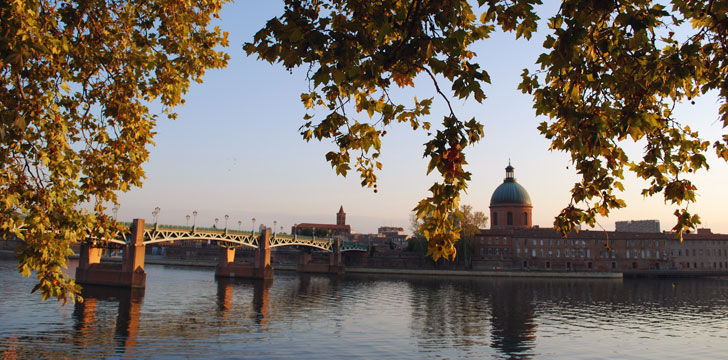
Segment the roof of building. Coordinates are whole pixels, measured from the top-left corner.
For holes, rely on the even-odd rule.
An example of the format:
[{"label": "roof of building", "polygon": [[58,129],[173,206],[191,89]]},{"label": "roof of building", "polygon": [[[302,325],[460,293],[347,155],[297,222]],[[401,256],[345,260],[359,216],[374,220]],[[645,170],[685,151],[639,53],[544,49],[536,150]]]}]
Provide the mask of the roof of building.
[{"label": "roof of building", "polygon": [[[638,240],[643,239],[650,240],[655,239],[676,240],[675,234],[671,232],[656,232],[652,233],[636,232],[596,231],[582,230],[578,232],[574,231],[568,235],[568,239],[581,239]],[[555,228],[533,228],[527,229],[509,228],[507,229],[481,229],[479,235],[482,236],[508,236],[518,238],[564,238]],[[728,241],[728,234],[717,234],[713,233],[708,229],[703,229],[697,233],[683,234],[684,241],[695,241],[718,240]]]},{"label": "roof of building", "polygon": [[306,228],[327,229],[343,229],[350,230],[350,225],[325,224],[309,223],[301,223],[299,224],[295,224],[294,227],[299,228]]},{"label": "roof of building", "polygon": [[490,203],[491,206],[498,205],[532,205],[530,197],[525,188],[516,182],[513,171],[514,169],[510,164],[506,168],[506,177],[501,185],[497,187],[492,195]]}]

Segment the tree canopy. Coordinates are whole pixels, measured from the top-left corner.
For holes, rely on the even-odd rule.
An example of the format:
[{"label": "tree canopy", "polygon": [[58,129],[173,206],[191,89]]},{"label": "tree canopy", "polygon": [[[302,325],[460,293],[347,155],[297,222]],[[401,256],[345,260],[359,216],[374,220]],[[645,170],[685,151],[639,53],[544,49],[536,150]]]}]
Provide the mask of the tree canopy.
[{"label": "tree canopy", "polygon": [[[708,142],[672,113],[675,105],[709,92],[718,92],[722,125],[728,125],[728,63],[726,59],[728,28],[728,0],[683,1],[615,0],[562,0],[557,14],[538,14],[539,0],[401,0],[284,0],[283,14],[270,20],[243,48],[249,54],[290,69],[302,67],[307,70],[308,89],[299,97],[307,109],[300,132],[305,140],[331,141],[335,148],[325,156],[338,174],[357,171],[363,186],[376,189],[381,142],[390,127],[400,123],[430,135],[424,147],[428,173],[436,170],[441,177],[414,209],[424,223],[421,229],[428,242],[429,256],[453,258],[461,230],[460,194],[465,191],[471,174],[466,170],[466,149],[483,138],[483,126],[477,119],[461,119],[450,105],[450,98],[485,100],[484,84],[491,82],[485,64],[477,63],[473,47],[496,31],[514,32],[517,38],[530,39],[543,15],[550,34],[543,43],[544,53],[534,60],[539,68],[524,71],[519,89],[533,96],[535,113],[548,117],[538,128],[556,150],[568,152],[581,180],[573,186],[571,201],[555,219],[555,226],[567,235],[579,223],[594,224],[596,217],[626,205],[617,195],[625,169],[650,182],[643,194],[660,196],[677,206],[675,232],[694,228],[700,219],[687,211],[687,203],[694,201],[696,186],[683,175],[708,166],[705,155],[712,148],[721,159],[728,160],[728,134]],[[225,66],[228,58],[218,47],[227,45],[227,35],[209,25],[224,0],[120,2],[108,1],[19,0],[0,4],[0,70],[2,74],[0,121],[0,236],[21,238],[25,244],[17,251],[23,275],[35,270],[42,295],[65,299],[79,289],[62,271],[70,244],[86,237],[105,238],[119,227],[105,212],[105,204],[116,203],[116,192],[140,185],[156,118],[148,106],[159,103],[167,117],[175,117],[170,108],[182,103],[191,80],[199,81],[207,69]],[[425,97],[402,103],[390,95],[392,89],[413,87],[418,76],[429,82]],[[439,125],[426,121],[436,96],[448,106]],[[630,159],[622,147],[628,140],[646,144],[641,158]]]},{"label": "tree canopy", "polygon": [[193,79],[199,82],[207,69],[224,67],[229,56],[215,48],[227,45],[227,35],[217,28],[208,29],[211,19],[217,16],[223,0],[195,0],[183,2],[162,0],[141,2],[107,1],[20,0],[1,2],[0,7],[0,121],[0,237],[18,237],[23,243],[16,251],[19,261],[19,271],[27,276],[35,272],[43,299],[52,296],[64,301],[78,293],[78,285],[62,272],[72,244],[86,238],[102,239],[119,230],[118,224],[104,213],[105,206],[116,203],[117,193],[141,184],[144,173],[141,165],[148,159],[147,145],[152,144],[153,130],[157,116],[148,106],[161,106],[165,115],[174,118],[171,108],[183,102],[182,97]]},{"label": "tree canopy", "polygon": [[[386,0],[373,2],[362,0],[286,0],[283,14],[270,20],[243,49],[270,63],[278,62],[288,69],[303,67],[307,70],[308,90],[301,94],[301,100],[307,109],[301,129],[304,140],[331,141],[336,148],[325,156],[337,173],[344,175],[353,168],[359,173],[363,186],[376,188],[376,172],[382,165],[377,160],[387,128],[399,122],[428,132],[431,139],[424,144],[424,156],[429,158],[428,173],[436,169],[442,178],[430,188],[430,195],[415,206],[416,215],[425,221],[420,229],[429,242],[428,254],[435,258],[455,256],[460,230],[459,198],[470,179],[464,150],[484,137],[482,124],[475,119],[460,119],[450,105],[449,98],[471,98],[481,103],[486,95],[482,86],[491,81],[487,71],[474,58],[473,45],[499,29],[529,40],[538,27],[540,0],[478,0],[476,5],[464,0]],[[543,43],[544,53],[534,60],[540,67],[534,72],[525,69],[518,89],[533,96],[535,112],[548,118],[538,128],[551,142],[551,149],[568,152],[581,180],[573,186],[571,200],[556,218],[554,224],[565,236],[581,223],[593,225],[598,217],[627,204],[616,196],[626,169],[650,182],[643,195],[661,194],[666,201],[677,205],[675,231],[679,234],[700,224],[699,216],[687,212],[687,204],[695,200],[696,186],[682,175],[708,166],[705,155],[712,144],[673,115],[674,105],[716,90],[722,103],[719,111],[724,128],[728,123],[728,63],[726,59],[728,28],[728,1],[671,1],[667,7],[663,2],[644,0],[562,0],[557,12],[547,19],[549,35]],[[389,95],[393,87],[413,87],[417,76],[432,80],[428,97],[400,104]],[[422,118],[430,113],[433,97],[438,96],[449,106],[440,126],[434,127]],[[643,141],[645,145],[641,159],[630,159],[622,148],[625,141]],[[712,148],[721,159],[728,160],[728,134],[713,141]]]}]

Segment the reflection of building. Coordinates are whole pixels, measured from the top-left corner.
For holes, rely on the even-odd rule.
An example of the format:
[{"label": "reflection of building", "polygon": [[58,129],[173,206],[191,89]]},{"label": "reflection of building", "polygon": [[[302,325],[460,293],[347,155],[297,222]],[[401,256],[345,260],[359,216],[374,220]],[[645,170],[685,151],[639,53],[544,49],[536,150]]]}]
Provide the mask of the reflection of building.
[{"label": "reflection of building", "polygon": [[346,214],[341,206],[339,211],[336,215],[336,224],[303,223],[294,225],[292,228],[292,234],[305,235],[309,236],[315,232],[316,236],[328,237],[337,236],[342,236],[349,237],[351,234],[351,227],[346,224]]},{"label": "reflection of building", "polygon": [[526,190],[515,181],[513,166],[508,165],[504,182],[495,190],[491,199],[491,228],[476,234],[478,248],[473,263],[474,267],[483,269],[488,268],[552,270],[612,271],[675,270],[697,272],[728,272],[728,235],[714,234],[708,229],[701,229],[695,234],[686,234],[682,243],[673,234],[659,232],[659,223],[655,221],[622,222],[617,231],[586,231],[574,232],[564,239],[555,229],[532,227],[531,222],[532,203]]}]

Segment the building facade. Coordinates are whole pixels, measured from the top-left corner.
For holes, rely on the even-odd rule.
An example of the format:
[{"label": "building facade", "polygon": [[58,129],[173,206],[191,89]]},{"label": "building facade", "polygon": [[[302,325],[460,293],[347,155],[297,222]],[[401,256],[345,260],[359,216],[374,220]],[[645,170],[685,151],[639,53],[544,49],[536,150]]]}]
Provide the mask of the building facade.
[{"label": "building facade", "polygon": [[349,238],[352,233],[350,225],[346,225],[346,214],[342,205],[336,216],[336,224],[310,223],[303,223],[292,225],[292,234],[303,235],[309,235],[313,234],[317,236],[334,237],[342,237]]},{"label": "building facade", "polygon": [[613,271],[630,272],[673,271],[719,273],[728,273],[728,235],[714,234],[708,229],[699,229],[695,234],[685,234],[681,242],[673,233],[659,232],[659,222],[652,220],[629,222],[622,222],[617,231],[585,231],[573,232],[565,238],[555,229],[532,227],[530,220],[533,206],[525,188],[516,183],[512,167],[508,165],[504,182],[495,190],[491,199],[491,228],[482,230],[476,236],[477,248],[472,267],[483,269],[496,269],[558,271]]}]

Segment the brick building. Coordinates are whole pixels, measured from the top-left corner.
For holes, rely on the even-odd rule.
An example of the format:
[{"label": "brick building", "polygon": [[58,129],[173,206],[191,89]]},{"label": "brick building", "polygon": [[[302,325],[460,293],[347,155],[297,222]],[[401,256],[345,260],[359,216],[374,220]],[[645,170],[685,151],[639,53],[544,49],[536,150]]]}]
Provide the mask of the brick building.
[{"label": "brick building", "polygon": [[482,230],[476,236],[477,248],[472,267],[484,269],[517,269],[551,271],[612,271],[635,272],[654,270],[717,273],[728,273],[728,235],[714,234],[708,229],[700,229],[694,234],[685,234],[682,242],[671,233],[659,232],[659,223],[655,226],[655,221],[643,221],[628,223],[635,224],[636,228],[620,226],[620,231],[584,231],[574,232],[564,239],[555,229],[532,227],[531,222],[532,203],[525,189],[514,181],[513,168],[510,164],[506,169],[506,179],[493,193],[490,206],[491,228]]},{"label": "brick building", "polygon": [[292,234],[305,235],[309,235],[315,232],[317,236],[336,237],[344,237],[349,238],[352,233],[350,225],[346,225],[346,214],[341,206],[339,211],[336,215],[336,224],[308,223],[303,223],[292,225]]}]

